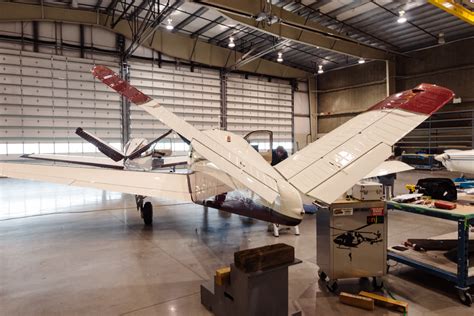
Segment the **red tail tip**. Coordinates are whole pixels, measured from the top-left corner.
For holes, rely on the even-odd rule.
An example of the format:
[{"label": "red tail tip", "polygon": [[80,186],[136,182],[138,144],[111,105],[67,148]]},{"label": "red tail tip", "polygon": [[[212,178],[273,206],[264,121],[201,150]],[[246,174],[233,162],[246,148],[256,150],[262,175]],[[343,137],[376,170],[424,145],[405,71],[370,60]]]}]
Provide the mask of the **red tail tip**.
[{"label": "red tail tip", "polygon": [[396,108],[427,115],[430,115],[438,110],[450,101],[454,96],[453,91],[443,87],[432,84],[423,83],[410,90],[407,90],[390,96],[370,108],[370,110],[392,109]]}]

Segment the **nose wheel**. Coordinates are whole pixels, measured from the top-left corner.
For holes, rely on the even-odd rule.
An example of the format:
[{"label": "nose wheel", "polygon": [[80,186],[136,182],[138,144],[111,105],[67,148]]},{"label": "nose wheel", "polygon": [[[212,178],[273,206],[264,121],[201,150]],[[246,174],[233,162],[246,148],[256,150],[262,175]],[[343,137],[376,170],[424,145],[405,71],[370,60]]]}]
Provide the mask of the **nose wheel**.
[{"label": "nose wheel", "polygon": [[153,207],[151,203],[152,202],[145,202],[144,204],[144,198],[146,197],[140,196],[136,196],[137,209],[140,211],[141,217],[143,220],[145,225],[149,226],[152,225],[153,221]]}]

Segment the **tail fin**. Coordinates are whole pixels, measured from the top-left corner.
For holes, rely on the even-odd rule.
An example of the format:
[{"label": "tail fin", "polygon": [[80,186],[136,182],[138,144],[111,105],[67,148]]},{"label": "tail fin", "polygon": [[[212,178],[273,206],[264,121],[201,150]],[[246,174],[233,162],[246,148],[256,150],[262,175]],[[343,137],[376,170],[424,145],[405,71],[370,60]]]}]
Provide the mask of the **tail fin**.
[{"label": "tail fin", "polygon": [[276,180],[282,177],[272,168],[268,168],[266,161],[253,161],[232,149],[231,146],[225,146],[206,134],[196,128],[164,107],[159,104],[159,102],[144,94],[124,80],[118,75],[105,66],[97,65],[92,70],[92,74],[97,78],[160,121],[171,129],[190,142],[194,150],[221,170],[226,173],[246,187],[257,194],[269,203],[274,203],[279,193]]},{"label": "tail fin", "polygon": [[99,151],[116,162],[117,162],[125,158],[124,154],[116,150],[109,145],[104,141],[79,127],[79,128],[76,129],[76,134],[88,142],[92,144],[97,147]]},{"label": "tail fin", "polygon": [[294,186],[301,192],[307,195],[326,203],[331,203],[391,155],[391,147],[399,140],[421,123],[433,113],[451,100],[454,94],[451,90],[430,84],[421,84],[414,89],[395,94],[378,103],[368,111],[355,117],[275,166],[278,171]]}]

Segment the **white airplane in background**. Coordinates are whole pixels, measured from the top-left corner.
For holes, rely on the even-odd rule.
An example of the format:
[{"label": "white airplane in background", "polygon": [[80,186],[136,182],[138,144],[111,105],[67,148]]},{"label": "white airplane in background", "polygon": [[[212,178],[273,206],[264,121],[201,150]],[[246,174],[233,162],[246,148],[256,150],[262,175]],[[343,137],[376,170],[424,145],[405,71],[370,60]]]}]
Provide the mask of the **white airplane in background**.
[{"label": "white airplane in background", "polygon": [[445,166],[447,170],[452,171],[462,172],[463,173],[474,174],[474,150],[464,150],[466,151],[458,150],[446,150],[444,153],[436,156],[435,157],[436,160],[441,162]]},{"label": "white airplane in background", "polygon": [[158,196],[178,200],[185,200],[241,215],[283,225],[299,225],[303,216],[303,200],[330,204],[382,163],[391,155],[391,147],[400,139],[453,98],[453,92],[445,88],[428,84],[422,84],[413,89],[393,95],[376,104],[372,108],[350,120],[273,167],[243,138],[229,131],[219,130],[200,131],[122,79],[107,67],[97,66],[92,69],[93,75],[176,132],[190,144],[190,150],[187,159],[188,169],[171,172],[120,170],[104,168],[78,168],[66,166],[54,166],[20,163],[0,163],[0,175],[8,177],[44,181],[95,188],[133,194],[137,196],[137,206],[141,211],[146,223],[151,223],[152,206],[150,202],[142,203],[145,197]]}]

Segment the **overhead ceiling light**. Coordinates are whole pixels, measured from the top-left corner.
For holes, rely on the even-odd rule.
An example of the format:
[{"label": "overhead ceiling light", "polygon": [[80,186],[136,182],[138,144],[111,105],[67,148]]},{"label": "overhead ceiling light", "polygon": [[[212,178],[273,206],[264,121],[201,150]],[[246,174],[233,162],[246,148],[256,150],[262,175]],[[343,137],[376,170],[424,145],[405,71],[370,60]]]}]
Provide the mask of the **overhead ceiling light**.
[{"label": "overhead ceiling light", "polygon": [[360,58],[358,61],[359,64],[364,64],[365,63],[365,59],[364,58]]},{"label": "overhead ceiling light", "polygon": [[324,70],[322,69],[323,67],[323,65],[318,65],[318,74],[320,74],[324,73]]},{"label": "overhead ceiling light", "polygon": [[235,46],[234,39],[235,38],[231,37],[230,36],[228,46],[230,48],[234,48]]},{"label": "overhead ceiling light", "polygon": [[405,11],[401,10],[400,12],[399,10],[399,19],[398,17],[397,22],[401,24],[406,22],[407,20],[405,16]]},{"label": "overhead ceiling light", "polygon": [[282,62],[283,62],[282,52],[278,52],[277,62],[281,63]]},{"label": "overhead ceiling light", "polygon": [[442,44],[441,45],[446,43],[444,35],[444,33],[439,33],[438,36],[438,44]]},{"label": "overhead ceiling light", "polygon": [[172,19],[168,19],[167,22],[166,29],[169,30],[173,30],[174,27],[173,26],[171,23],[172,23]]},{"label": "overhead ceiling light", "polygon": [[441,4],[443,5],[443,6],[449,9],[452,9],[453,8],[453,4],[447,1]]}]

